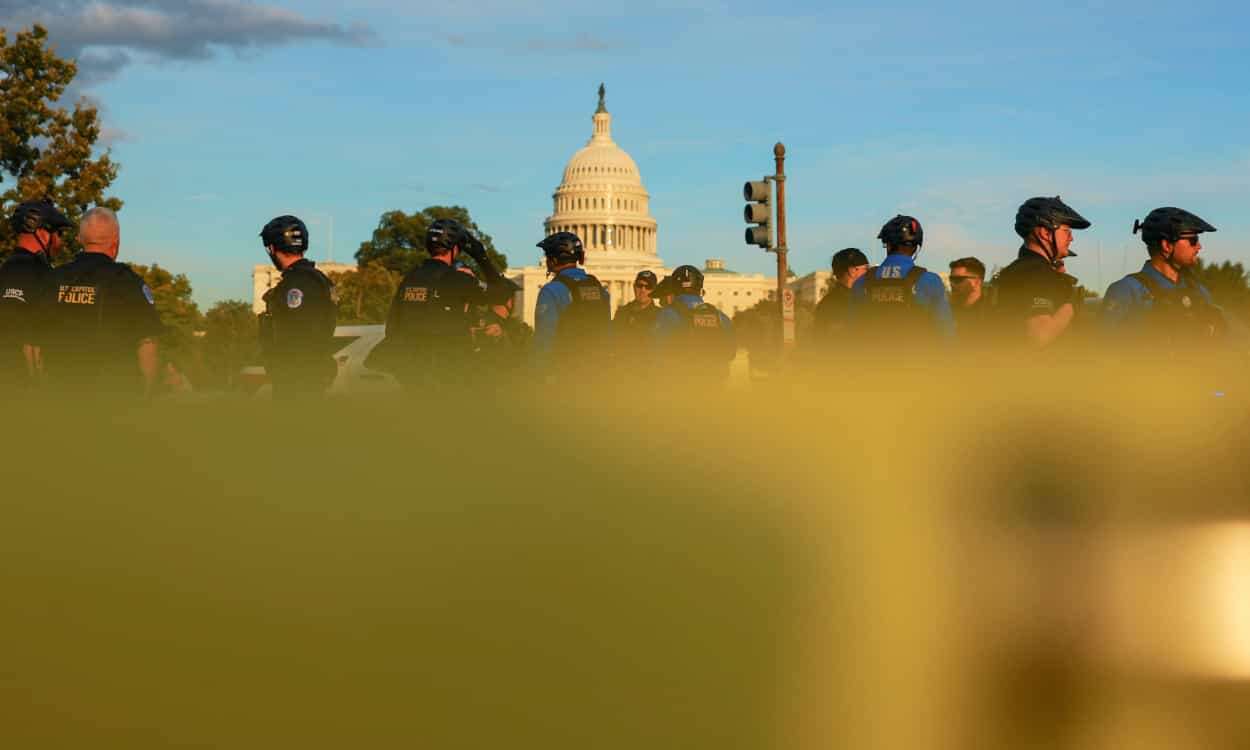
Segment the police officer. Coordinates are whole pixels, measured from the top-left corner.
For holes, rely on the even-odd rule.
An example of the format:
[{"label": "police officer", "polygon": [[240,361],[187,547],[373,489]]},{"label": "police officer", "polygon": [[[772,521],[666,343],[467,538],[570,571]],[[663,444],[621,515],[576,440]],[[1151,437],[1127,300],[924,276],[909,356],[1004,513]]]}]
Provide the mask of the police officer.
[{"label": "police officer", "polygon": [[655,299],[661,309],[669,306],[673,303],[674,293],[671,276],[667,275],[659,281],[652,293],[652,298]]},{"label": "police officer", "polygon": [[263,227],[260,236],[271,261],[282,273],[279,283],[264,294],[265,311],[260,318],[260,339],[266,371],[272,384],[274,399],[282,399],[323,393],[333,381],[337,371],[331,350],[337,314],[333,293],[333,283],[304,256],[310,244],[307,226],[296,216],[284,215],[273,219]]},{"label": "police officer", "polygon": [[[406,388],[413,389],[462,383],[471,366],[474,349],[473,329],[481,320],[475,313],[480,306],[505,305],[516,289],[494,266],[481,242],[458,222],[450,219],[438,219],[428,226],[424,242],[430,257],[408,273],[399,284],[388,315],[385,338],[367,362],[368,366],[392,372]],[[462,252],[473,258],[486,282],[481,285],[473,274],[460,272]]]},{"label": "police officer", "polygon": [[727,376],[729,363],[736,354],[736,339],[732,323],[729,318],[712,305],[703,301],[704,276],[700,270],[691,265],[681,265],[673,271],[669,281],[674,294],[672,303],[657,314],[654,336],[657,357],[663,373],[698,380],[722,380]]},{"label": "police officer", "polygon": [[652,296],[657,284],[657,278],[654,272],[645,269],[637,274],[633,284],[635,297],[633,301],[621,306],[617,311],[613,321],[614,336],[620,352],[627,357],[632,357],[642,353],[650,348],[655,321],[659,309]]},{"label": "police officer", "polygon": [[869,262],[865,254],[857,248],[849,247],[839,251],[832,256],[832,281],[826,294],[815,307],[814,314],[813,339],[817,348],[823,350],[832,349],[845,335],[850,306],[851,289],[858,280],[868,272]]},{"label": "police officer", "polygon": [[1023,343],[1036,347],[1049,346],[1069,331],[1081,303],[1081,294],[1075,278],[1057,269],[1067,258],[1076,256],[1071,249],[1073,231],[1089,228],[1091,223],[1057,197],[1032,197],[1019,207],[1015,221],[1015,231],[1023,240],[1017,259],[1000,271],[993,283],[996,328],[1006,344]]},{"label": "police officer", "polygon": [[68,219],[56,209],[49,200],[20,203],[9,219],[16,238],[16,248],[0,267],[0,343],[3,353],[0,357],[0,385],[16,386],[33,384],[42,371],[41,353],[39,344],[40,328],[49,312],[52,283],[51,257],[61,246],[61,232],[70,226]]},{"label": "police officer", "polygon": [[1111,338],[1122,342],[1149,345],[1156,350],[1200,345],[1221,338],[1225,332],[1224,318],[1208,291],[1192,274],[1201,248],[1200,234],[1216,231],[1215,227],[1189,211],[1173,207],[1163,207],[1151,211],[1145,219],[1134,223],[1133,233],[1139,232],[1149,255],[1141,270],[1116,281],[1106,291],[1100,316],[1100,328]]},{"label": "police officer", "polygon": [[586,261],[582,241],[572,232],[556,232],[536,244],[544,253],[547,271],[555,277],[540,289],[536,302],[535,327],[531,353],[534,365],[541,370],[569,369],[593,373],[604,359],[611,336],[610,296],[598,279],[580,267]]},{"label": "police officer", "polygon": [[883,225],[878,235],[886,251],[886,257],[881,265],[870,269],[853,284],[851,295],[851,325],[864,328],[862,342],[869,344],[895,343],[901,340],[917,343],[938,337],[949,338],[954,335],[955,327],[945,288],[940,277],[915,263],[915,257],[923,243],[923,228],[915,218],[899,214]]},{"label": "police officer", "polygon": [[150,394],[159,374],[158,337],[164,332],[151,290],[128,265],[116,261],[120,246],[120,226],[113,211],[99,206],[84,213],[77,235],[83,250],[72,261],[53,270],[54,302],[43,352],[48,382],[59,387],[93,394],[104,393],[123,395]]},{"label": "police officer", "polygon": [[984,264],[976,257],[964,257],[952,261],[949,265],[950,300],[960,341],[977,344],[986,344],[990,326],[989,305],[986,301],[984,286],[986,270]]}]

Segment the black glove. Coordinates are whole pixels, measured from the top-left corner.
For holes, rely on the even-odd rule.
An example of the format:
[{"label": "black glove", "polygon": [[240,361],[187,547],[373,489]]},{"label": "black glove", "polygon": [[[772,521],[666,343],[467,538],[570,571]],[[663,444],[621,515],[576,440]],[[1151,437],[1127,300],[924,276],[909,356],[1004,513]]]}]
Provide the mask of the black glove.
[{"label": "black glove", "polygon": [[489,259],[485,248],[481,241],[474,235],[466,233],[464,240],[464,251],[480,266]]}]

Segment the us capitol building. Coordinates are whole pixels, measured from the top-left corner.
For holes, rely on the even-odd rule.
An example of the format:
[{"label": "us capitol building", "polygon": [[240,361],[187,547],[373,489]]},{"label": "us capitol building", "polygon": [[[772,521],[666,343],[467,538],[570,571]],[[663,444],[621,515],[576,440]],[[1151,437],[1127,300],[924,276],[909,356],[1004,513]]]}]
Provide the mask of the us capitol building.
[{"label": "us capitol building", "polygon": [[[587,144],[572,156],[552,197],[552,214],[543,222],[546,236],[563,231],[574,232],[584,243],[586,254],[585,268],[608,288],[614,310],[633,299],[633,281],[638,272],[651,269],[659,279],[672,272],[658,256],[658,224],[650,213],[650,196],[645,188],[636,162],[612,139],[612,117],[606,107],[604,86],[600,86],[598,107],[592,118],[592,134]],[[751,307],[777,289],[775,277],[739,274],[726,269],[722,260],[710,259],[705,262],[705,299],[731,317],[738,311]],[[544,264],[506,270],[505,275],[520,287],[514,310],[532,327],[538,290],[550,280]]]},{"label": "us capitol building", "polygon": [[[585,268],[609,289],[613,311],[633,299],[633,281],[638,272],[651,269],[660,279],[672,272],[658,256],[658,224],[650,213],[650,196],[645,188],[636,162],[612,139],[612,117],[606,109],[604,88],[601,84],[590,139],[566,164],[561,182],[552,195],[552,214],[543,222],[546,235],[569,230],[582,239],[586,252]],[[775,293],[776,277],[731,272],[720,259],[712,258],[705,261],[705,299],[731,317]],[[538,290],[551,279],[543,264],[507,269],[503,274],[519,286],[513,313],[533,327]],[[253,307],[258,313],[264,310],[263,294],[280,280],[280,273],[270,264],[259,264],[253,268]],[[815,300],[830,275],[827,271],[814,273],[790,283],[800,298]],[[328,273],[353,271],[355,265],[318,263],[319,268]],[[732,195],[726,196],[727,210],[732,208]]]}]

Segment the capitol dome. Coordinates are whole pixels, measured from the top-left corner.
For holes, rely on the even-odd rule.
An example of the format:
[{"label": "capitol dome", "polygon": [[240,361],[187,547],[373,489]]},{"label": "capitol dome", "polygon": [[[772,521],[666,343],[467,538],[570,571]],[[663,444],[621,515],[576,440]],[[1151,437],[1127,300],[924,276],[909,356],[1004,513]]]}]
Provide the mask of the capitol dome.
[{"label": "capitol dome", "polygon": [[611,134],[611,116],[606,109],[604,88],[601,84],[599,91],[599,105],[593,117],[592,135],[586,146],[574,154],[564,169],[562,182],[553,194],[553,213],[543,223],[547,235],[568,231],[577,234],[586,248],[588,265],[605,256],[657,256],[656,223],[649,213],[649,199],[635,161],[613,141]]}]

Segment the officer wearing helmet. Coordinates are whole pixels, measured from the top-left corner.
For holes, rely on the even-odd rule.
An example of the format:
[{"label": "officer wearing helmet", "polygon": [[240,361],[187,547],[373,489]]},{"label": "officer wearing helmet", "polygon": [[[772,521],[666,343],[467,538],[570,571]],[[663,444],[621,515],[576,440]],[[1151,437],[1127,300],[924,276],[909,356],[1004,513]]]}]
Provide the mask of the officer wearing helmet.
[{"label": "officer wearing helmet", "polygon": [[49,200],[24,202],[17,205],[10,217],[10,223],[16,238],[16,247],[0,267],[0,346],[4,347],[0,360],[0,385],[31,385],[41,372],[40,327],[49,312],[52,284],[51,256],[61,247],[61,233],[70,226],[69,220],[55,208]]},{"label": "officer wearing helmet", "polygon": [[333,283],[305,255],[310,245],[309,234],[305,223],[295,216],[283,215],[273,219],[265,225],[259,236],[273,265],[282,272],[281,281],[264,295],[265,311],[260,317],[260,341],[265,364],[276,399],[321,394],[332,383],[337,371],[331,352],[337,311],[333,295]]},{"label": "officer wearing helmet", "polygon": [[556,232],[536,244],[544,253],[547,271],[555,277],[540,289],[536,302],[535,327],[531,353],[534,365],[541,370],[562,369],[593,371],[603,358],[611,339],[611,311],[609,294],[598,279],[580,267],[586,261],[582,241],[572,232]]},{"label": "officer wearing helmet", "polygon": [[[366,365],[392,372],[407,389],[462,383],[471,365],[474,348],[473,328],[480,327],[479,307],[505,306],[517,290],[494,266],[481,241],[457,221],[450,219],[437,219],[426,228],[425,243],[429,258],[406,274],[399,284],[388,314],[385,338],[372,353]],[[482,284],[460,260],[462,253],[472,258],[484,277]]]},{"label": "officer wearing helmet", "polygon": [[870,269],[852,285],[850,323],[867,335],[860,340],[868,344],[894,342],[901,338],[916,343],[936,338],[951,338],[956,331],[944,284],[939,276],[916,264],[915,258],[923,244],[923,229],[918,220],[911,216],[897,215],[883,225],[878,235],[886,251],[886,257],[880,265]]},{"label": "officer wearing helmet", "polygon": [[106,207],[95,207],[83,214],[76,237],[83,250],[72,261],[56,268],[53,273],[52,313],[49,317],[43,355],[48,382],[58,387],[94,395],[102,393],[127,396],[150,394],[160,373],[158,339],[164,332],[153,294],[142,278],[126,264],[116,261],[120,248],[120,226],[115,213]]},{"label": "officer wearing helmet", "polygon": [[1170,346],[1191,345],[1220,338],[1225,332],[1225,322],[1210,293],[1193,274],[1201,247],[1200,234],[1217,231],[1215,227],[1191,212],[1176,207],[1162,207],[1151,211],[1143,220],[1134,222],[1133,233],[1139,233],[1149,256],[1140,271],[1128,275],[1112,284],[1106,291],[1100,316],[1100,327],[1109,336],[1120,341]]},{"label": "officer wearing helmet", "polygon": [[999,332],[1006,342],[1023,342],[1035,347],[1047,347],[1070,330],[1081,303],[1081,293],[1075,278],[1059,270],[1067,258],[1077,257],[1071,249],[1073,231],[1089,228],[1091,223],[1056,196],[1030,198],[1019,207],[1015,221],[1015,231],[1023,240],[1017,259],[1000,271],[993,283],[993,299]]},{"label": "officer wearing helmet", "polygon": [[682,265],[675,269],[669,279],[673,296],[671,304],[663,308],[657,315],[654,336],[659,363],[663,373],[700,379],[724,379],[728,373],[728,365],[736,353],[736,339],[732,323],[729,318],[712,305],[703,301],[704,274],[692,265]]}]

